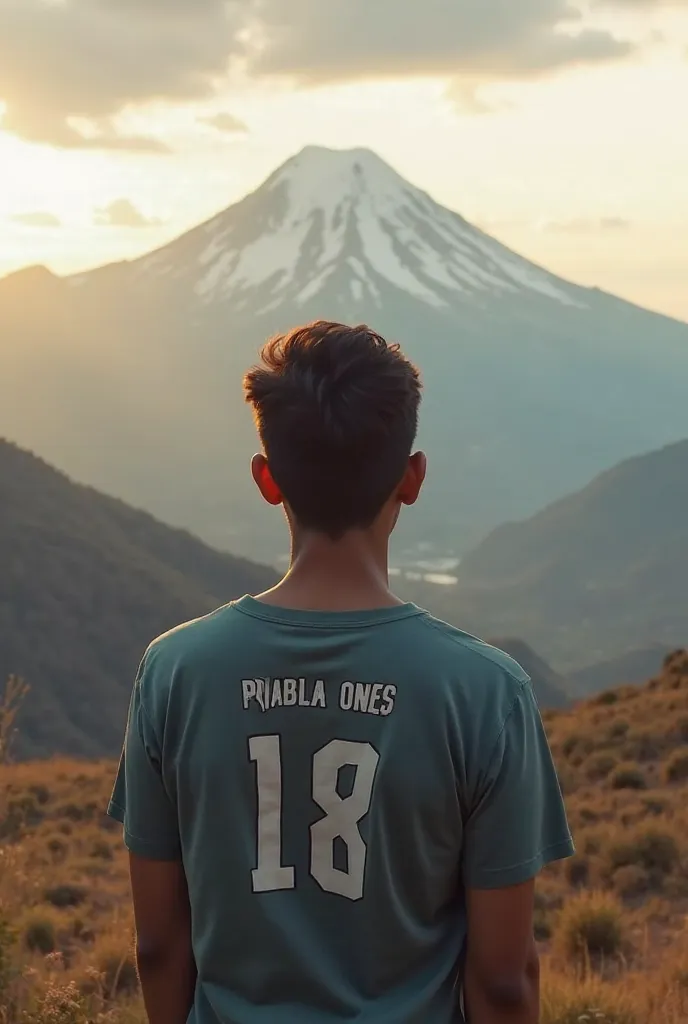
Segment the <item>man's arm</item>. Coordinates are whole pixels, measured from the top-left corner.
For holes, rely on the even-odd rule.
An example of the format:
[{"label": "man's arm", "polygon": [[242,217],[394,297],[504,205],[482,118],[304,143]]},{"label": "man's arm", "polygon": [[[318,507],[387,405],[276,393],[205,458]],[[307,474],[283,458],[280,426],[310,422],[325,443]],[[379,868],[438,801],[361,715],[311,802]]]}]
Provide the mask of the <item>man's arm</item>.
[{"label": "man's arm", "polygon": [[466,894],[468,923],[467,950],[464,977],[464,995],[468,1024],[536,1024],[539,1020],[539,963],[533,935],[534,880],[507,888],[488,890],[469,889]]},{"label": "man's arm", "polygon": [[539,969],[533,933],[534,881],[546,864],[572,855],[574,850],[558,780],[535,698],[529,681],[523,681],[513,700],[503,725],[473,788],[472,802],[464,832],[462,875],[466,894],[467,930],[464,987],[470,1024],[537,1024],[539,1017]]},{"label": "man's arm", "polygon": [[186,1024],[193,1003],[196,978],[196,971],[191,942],[191,919],[187,886],[183,866],[180,860],[159,861],[147,859],[130,852],[130,871],[137,936],[136,952],[137,962],[149,1024]]},{"label": "man's arm", "polygon": [[[149,649],[141,664],[133,690],[123,752],[107,813],[124,825],[124,839],[130,855],[130,873],[137,933],[137,961],[150,1024],[186,1024],[193,1000],[196,974],[191,942],[191,915],[174,790],[165,785],[160,738],[165,724],[156,713],[155,697],[159,686],[167,680],[165,669],[156,677],[156,650]],[[152,699],[147,711],[144,700],[146,694]]]}]

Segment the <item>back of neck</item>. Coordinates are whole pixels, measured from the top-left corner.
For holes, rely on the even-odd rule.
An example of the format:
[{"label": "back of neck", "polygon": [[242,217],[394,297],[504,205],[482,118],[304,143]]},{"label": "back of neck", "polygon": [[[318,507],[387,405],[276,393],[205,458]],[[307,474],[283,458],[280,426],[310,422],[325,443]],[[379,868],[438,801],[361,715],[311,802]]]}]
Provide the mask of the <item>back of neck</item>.
[{"label": "back of neck", "polygon": [[404,603],[389,590],[387,543],[382,544],[366,534],[352,533],[336,543],[321,537],[298,538],[293,545],[291,565],[283,580],[275,587],[258,597],[262,602],[287,608],[320,611],[356,611],[395,606]]}]

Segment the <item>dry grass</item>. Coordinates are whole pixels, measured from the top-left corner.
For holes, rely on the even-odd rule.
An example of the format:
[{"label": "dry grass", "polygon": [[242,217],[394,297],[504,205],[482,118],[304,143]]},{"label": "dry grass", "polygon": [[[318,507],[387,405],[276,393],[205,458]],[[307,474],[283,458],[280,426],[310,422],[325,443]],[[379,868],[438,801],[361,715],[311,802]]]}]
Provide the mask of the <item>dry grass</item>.
[{"label": "dry grass", "polygon": [[[543,958],[543,1024],[684,1024],[688,1019],[688,793],[685,762],[688,739],[688,654],[672,657],[661,676],[643,688],[621,688],[566,711],[544,715],[565,792],[578,850],[576,858],[546,870],[537,887],[536,927]],[[115,770],[111,764],[58,761],[0,766],[0,1024],[143,1024],[132,952],[132,927],[125,856],[118,828],[102,816]]]}]

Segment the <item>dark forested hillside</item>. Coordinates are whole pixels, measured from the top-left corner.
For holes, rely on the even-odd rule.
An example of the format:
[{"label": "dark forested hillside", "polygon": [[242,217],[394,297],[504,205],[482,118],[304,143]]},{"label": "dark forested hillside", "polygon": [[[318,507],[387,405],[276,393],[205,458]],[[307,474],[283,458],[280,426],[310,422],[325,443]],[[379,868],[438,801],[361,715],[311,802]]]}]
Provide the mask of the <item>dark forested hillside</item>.
[{"label": "dark forested hillside", "polygon": [[235,597],[267,588],[276,580],[273,570],[211,549],[186,532],[165,526],[149,516],[88,488],[77,485],[29,453],[0,440],[0,681],[11,672],[21,676],[32,686],[22,714],[18,753],[32,757],[58,751],[87,756],[114,753],[121,738],[129,692],[137,664],[148,642],[159,633]]},{"label": "dark forested hillside", "polygon": [[458,586],[438,596],[437,610],[452,621],[461,620],[467,628],[482,633],[523,637],[565,674],[643,648],[673,648],[686,642],[688,626],[688,440],[626,461],[599,476],[588,487],[550,506],[528,520],[500,526],[461,561]]}]

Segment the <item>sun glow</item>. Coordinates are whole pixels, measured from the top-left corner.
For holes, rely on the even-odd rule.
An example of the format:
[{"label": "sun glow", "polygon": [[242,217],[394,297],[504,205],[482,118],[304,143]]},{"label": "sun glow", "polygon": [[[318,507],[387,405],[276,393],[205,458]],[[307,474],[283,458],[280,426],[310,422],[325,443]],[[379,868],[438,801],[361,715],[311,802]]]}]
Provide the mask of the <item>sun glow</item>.
[{"label": "sun glow", "polygon": [[[64,274],[113,260],[132,258],[170,240],[250,192],[285,159],[309,143],[340,148],[359,146],[372,148],[413,183],[531,259],[564,276],[613,291],[639,303],[688,319],[688,137],[682,129],[682,97],[688,95],[688,62],[679,41],[688,39],[688,16],[672,12],[657,23],[664,34],[634,58],[620,64],[572,70],[551,78],[483,87],[472,110],[464,92],[441,80],[379,82],[300,92],[251,84],[202,106],[145,106],[122,117],[116,127],[131,137],[152,137],[169,146],[169,154],[82,149],[60,150],[21,141],[0,128],[0,274],[39,261]],[[98,211],[125,199],[141,214],[141,224],[103,224]],[[224,110],[247,124],[248,132],[234,135],[213,130],[208,120]],[[647,21],[628,16],[619,29],[647,37]]]}]

